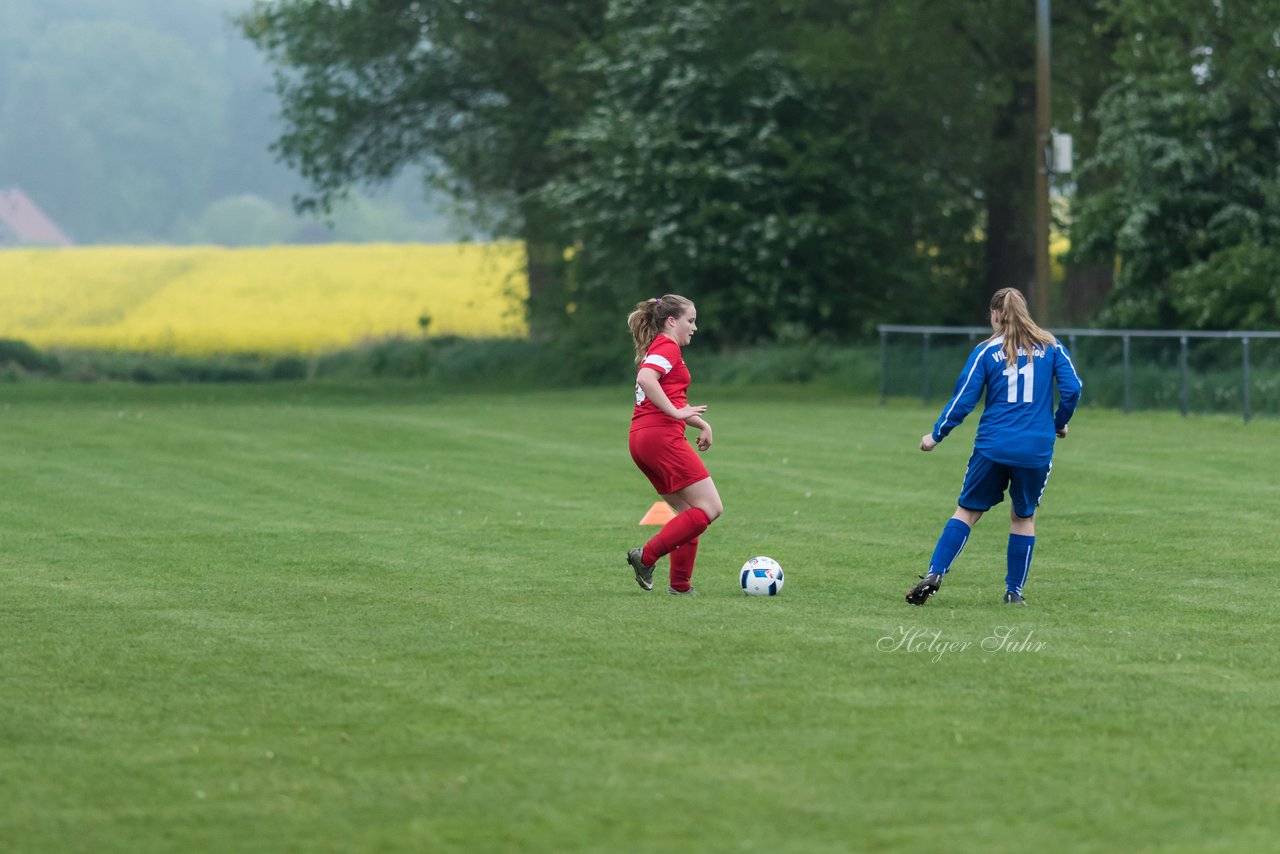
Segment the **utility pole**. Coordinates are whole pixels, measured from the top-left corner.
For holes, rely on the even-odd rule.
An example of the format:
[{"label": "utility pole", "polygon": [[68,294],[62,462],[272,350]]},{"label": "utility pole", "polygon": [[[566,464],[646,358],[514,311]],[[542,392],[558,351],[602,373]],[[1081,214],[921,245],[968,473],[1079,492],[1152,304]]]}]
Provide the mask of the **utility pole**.
[{"label": "utility pole", "polygon": [[1043,326],[1049,323],[1049,289],[1050,279],[1049,234],[1050,229],[1049,162],[1051,146],[1050,73],[1050,0],[1036,0],[1036,119],[1035,142],[1035,212],[1034,241],[1035,277],[1033,301],[1036,321]]}]

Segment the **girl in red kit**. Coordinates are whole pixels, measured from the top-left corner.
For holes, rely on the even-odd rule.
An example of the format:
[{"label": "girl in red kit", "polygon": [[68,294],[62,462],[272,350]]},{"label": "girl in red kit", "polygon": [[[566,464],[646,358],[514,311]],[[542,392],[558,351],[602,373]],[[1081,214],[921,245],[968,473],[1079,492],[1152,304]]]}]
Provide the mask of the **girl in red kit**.
[{"label": "girl in red kit", "polygon": [[685,395],[691,376],[681,356],[681,348],[689,344],[697,328],[694,303],[681,296],[669,295],[639,303],[627,318],[637,352],[636,401],[630,431],[629,447],[633,460],[677,514],[644,546],[631,549],[626,557],[638,583],[644,590],[652,590],[654,565],[662,556],[670,554],[670,595],[698,595],[690,585],[699,536],[723,511],[722,501],[703,463],[684,437],[686,423],[700,430],[695,443],[703,453],[712,445],[712,427],[702,418],[706,405],[689,406]]}]

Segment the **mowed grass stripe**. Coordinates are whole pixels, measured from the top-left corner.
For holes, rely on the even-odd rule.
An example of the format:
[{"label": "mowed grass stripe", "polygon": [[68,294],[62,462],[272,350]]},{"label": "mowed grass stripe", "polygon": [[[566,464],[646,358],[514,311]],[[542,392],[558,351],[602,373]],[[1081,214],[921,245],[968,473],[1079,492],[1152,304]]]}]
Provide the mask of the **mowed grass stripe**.
[{"label": "mowed grass stripe", "polygon": [[[1083,411],[1059,453],[1043,511],[1027,610],[1000,607],[1006,510],[981,522],[942,594],[922,610],[901,603],[953,504],[973,434],[960,431],[931,456],[914,449],[937,413],[916,405],[783,393],[768,407],[735,391],[704,390],[717,440],[707,460],[728,508],[700,545],[697,601],[640,592],[621,563],[624,551],[653,532],[635,523],[654,498],[625,453],[627,389],[509,395],[447,394],[391,384],[372,388],[12,388],[3,410],[0,582],[6,599],[0,704],[0,843],[8,850],[803,851],[890,850],[1265,850],[1274,836],[1275,658],[1264,642],[1274,610],[1256,593],[1272,560],[1258,523],[1275,498],[1277,424]],[[756,552],[778,557],[789,572],[783,597],[751,601],[734,590],[736,567]],[[915,629],[971,646],[942,653],[878,650],[877,640]],[[1008,623],[1046,645],[1038,651],[985,653],[978,643]]]}]

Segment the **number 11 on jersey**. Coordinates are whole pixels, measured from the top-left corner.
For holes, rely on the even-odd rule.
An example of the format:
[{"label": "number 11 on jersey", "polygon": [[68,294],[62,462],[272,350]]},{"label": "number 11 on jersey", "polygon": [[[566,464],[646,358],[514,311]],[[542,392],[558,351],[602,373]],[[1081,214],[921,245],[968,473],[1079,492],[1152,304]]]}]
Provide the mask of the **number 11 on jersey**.
[{"label": "number 11 on jersey", "polygon": [[1017,378],[1020,373],[1024,377],[1023,388],[1023,403],[1031,403],[1033,399],[1034,373],[1034,360],[1030,357],[1022,368],[1014,366],[1007,367],[1002,373],[1008,378],[1007,403],[1018,403],[1017,386]]}]

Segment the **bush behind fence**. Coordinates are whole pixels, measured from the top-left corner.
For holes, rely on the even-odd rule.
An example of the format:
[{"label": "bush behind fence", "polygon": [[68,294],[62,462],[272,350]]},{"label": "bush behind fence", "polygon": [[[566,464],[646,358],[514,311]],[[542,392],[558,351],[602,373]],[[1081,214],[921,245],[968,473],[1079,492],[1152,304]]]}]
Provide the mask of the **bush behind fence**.
[{"label": "bush behind fence", "polygon": [[[1170,410],[1188,413],[1233,413],[1248,417],[1280,415],[1280,333],[1226,333],[1204,338],[1204,333],[1170,331],[1155,333],[1089,330],[1072,332],[1068,329],[1059,335],[1070,351],[1085,386],[1081,405],[1130,410]],[[958,375],[973,347],[991,334],[977,327],[881,327],[881,397],[919,396],[928,403],[943,403],[951,394]]]},{"label": "bush behind fence", "polygon": [[[0,340],[0,381],[262,382],[284,380],[390,378],[415,379],[446,386],[529,387],[611,384],[628,387],[635,373],[628,341],[603,341],[596,350],[574,349],[516,339],[473,339],[433,336],[416,338],[394,338],[316,356],[232,354],[202,357],[90,351],[40,351],[21,341]],[[921,333],[885,335],[880,345],[839,346],[826,342],[754,347],[728,351],[694,348],[688,353],[696,384],[752,387],[785,384],[809,384],[847,393],[923,399],[929,406],[940,406],[951,394],[958,374],[973,348],[986,334],[932,334],[926,350]],[[1085,384],[1082,407],[1242,414],[1245,410],[1242,341],[1229,339],[1189,339],[1184,353],[1179,338],[1130,339],[1127,373],[1123,341],[1117,338],[1083,337],[1067,342]],[[1249,340],[1249,408],[1251,416],[1280,416],[1280,337]]]}]

